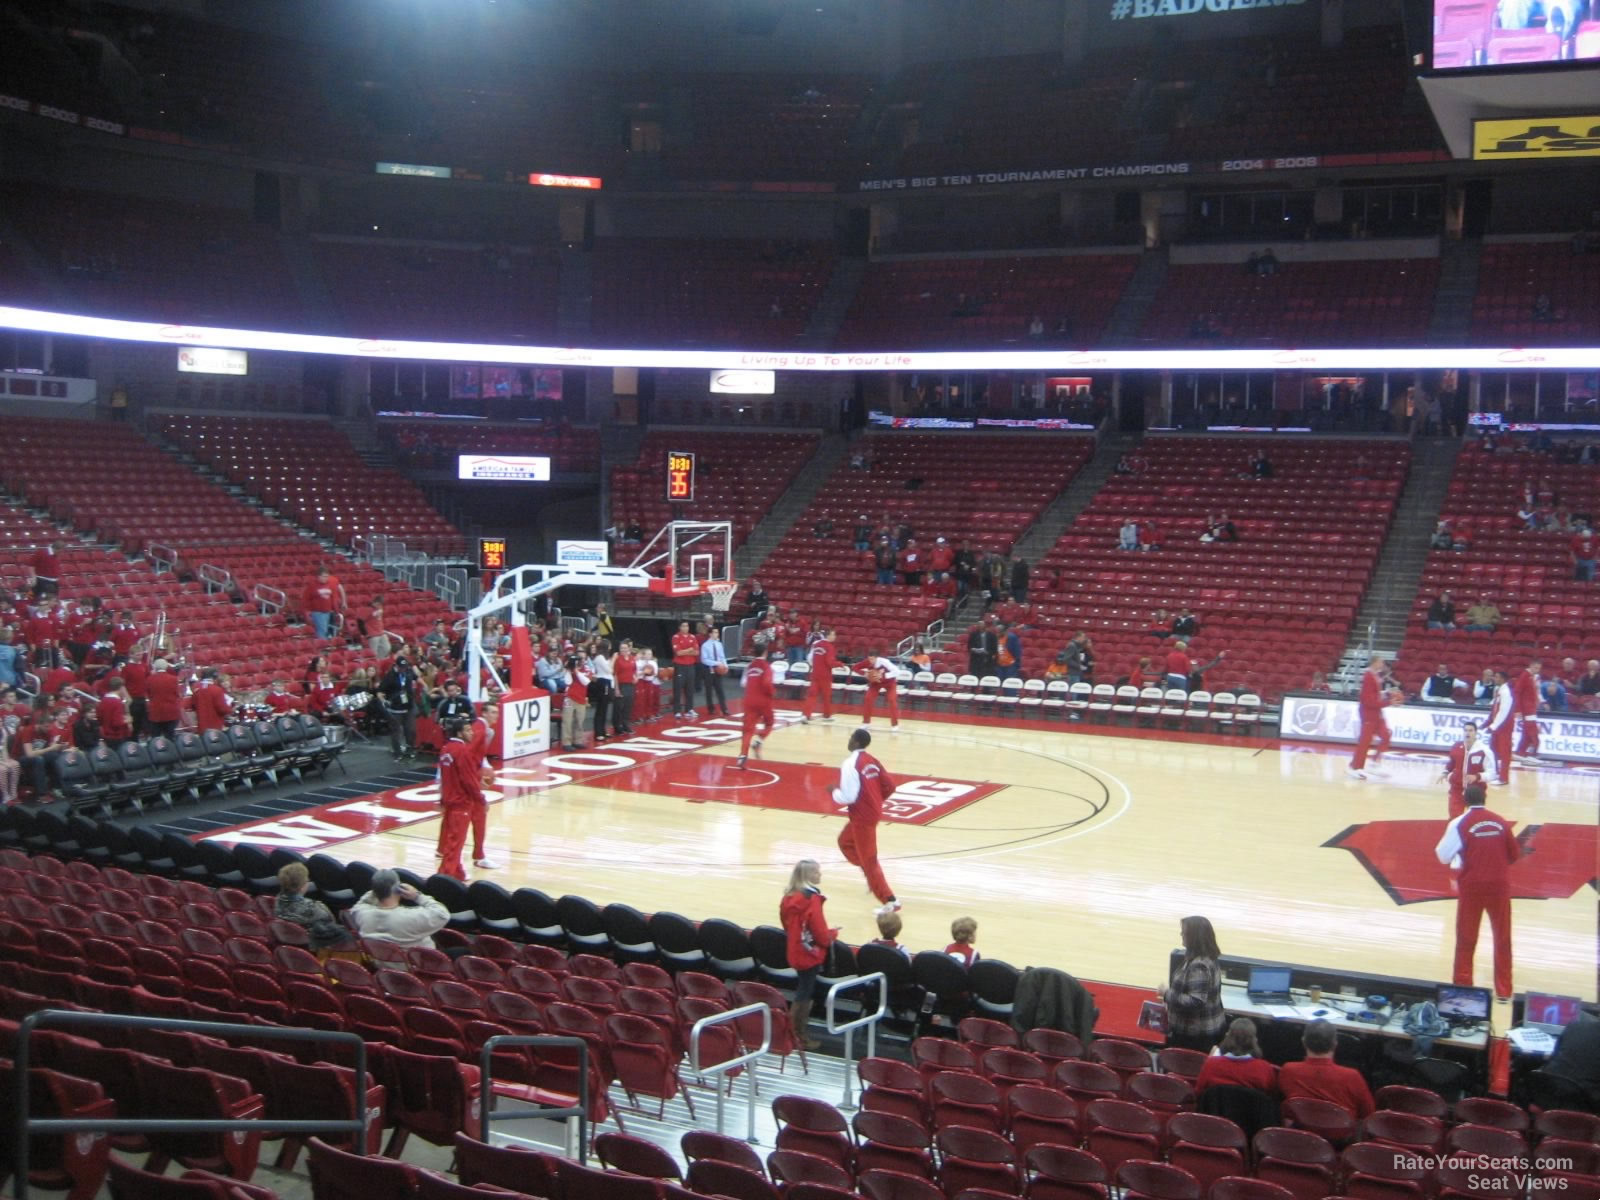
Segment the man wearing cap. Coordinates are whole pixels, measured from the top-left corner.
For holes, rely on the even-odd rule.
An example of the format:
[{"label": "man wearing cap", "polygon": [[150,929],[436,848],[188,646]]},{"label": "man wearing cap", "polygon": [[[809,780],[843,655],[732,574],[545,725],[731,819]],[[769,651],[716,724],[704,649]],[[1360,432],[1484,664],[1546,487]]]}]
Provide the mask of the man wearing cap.
[{"label": "man wearing cap", "polygon": [[171,738],[175,736],[181,716],[181,705],[178,679],[166,659],[157,659],[147,683],[148,697],[146,709],[148,725],[153,735]]}]

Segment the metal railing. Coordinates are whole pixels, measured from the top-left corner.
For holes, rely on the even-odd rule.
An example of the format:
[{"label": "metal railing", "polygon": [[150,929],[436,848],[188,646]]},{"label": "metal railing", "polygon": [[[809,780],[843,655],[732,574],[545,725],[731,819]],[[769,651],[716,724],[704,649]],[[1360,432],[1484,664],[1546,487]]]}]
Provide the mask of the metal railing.
[{"label": "metal railing", "polygon": [[204,586],[207,594],[219,592],[231,592],[233,585],[233,578],[228,570],[214,564],[202,563],[195,573]]},{"label": "metal railing", "polygon": [[[725,1091],[720,1077],[747,1064],[747,1125],[746,1142],[755,1143],[755,1103],[757,1091],[757,1061],[769,1051],[772,1037],[772,1009],[768,1004],[758,1003],[710,1015],[697,1021],[690,1031],[689,1052],[691,1070],[699,1077],[712,1077],[715,1081],[717,1099],[716,1114],[716,1133],[724,1132]],[[714,1026],[732,1023],[743,1016],[762,1014],[762,1037],[760,1046],[741,1055],[703,1068],[700,1063],[701,1040],[704,1030]]]},{"label": "metal railing", "polygon": [[252,597],[261,613],[270,616],[280,612],[287,606],[287,595],[283,590],[264,584],[257,583],[252,590]]},{"label": "metal railing", "polygon": [[[590,1045],[581,1038],[569,1036],[500,1034],[491,1037],[483,1043],[480,1053],[481,1083],[479,1101],[480,1140],[489,1143],[491,1122],[524,1119],[556,1119],[576,1116],[578,1120],[577,1157],[580,1165],[586,1164],[588,1144],[589,1070]],[[494,1097],[492,1072],[493,1056],[496,1049],[521,1046],[575,1047],[579,1052],[579,1079],[576,1105],[561,1107],[538,1107],[526,1109],[495,1111],[492,1106]]]},{"label": "metal railing", "polygon": [[169,572],[175,572],[178,560],[178,551],[174,548],[165,544],[152,543],[147,547],[146,554],[147,558],[151,561],[154,572],[159,575],[164,571]]},{"label": "metal railing", "polygon": [[[867,1028],[867,1057],[874,1057],[876,1046],[875,1035],[876,1027],[888,1012],[888,988],[886,976],[881,971],[868,974],[840,979],[829,988],[825,1003],[826,1029],[831,1034],[843,1034],[845,1063],[843,1099],[839,1107],[846,1112],[854,1108],[851,1065],[854,1061],[853,1050],[853,1031],[863,1026]],[[837,999],[842,994],[865,986],[874,982],[878,984],[878,1006],[876,1010],[844,1024],[836,1024],[835,1017]]]},{"label": "metal railing", "polygon": [[[14,1195],[17,1200],[28,1200],[30,1137],[37,1134],[232,1133],[254,1130],[296,1134],[347,1133],[352,1135],[353,1149],[356,1154],[366,1154],[366,1097],[369,1086],[366,1044],[359,1034],[278,1026],[207,1022],[180,1018],[162,1018],[48,1009],[29,1014],[19,1025],[14,1061],[17,1101],[14,1130]],[[164,1118],[32,1118],[28,1080],[31,1034],[43,1024],[72,1027],[100,1027],[111,1026],[193,1032],[210,1036],[290,1040],[353,1045],[355,1052],[353,1103],[354,1114],[351,1120],[299,1120]]]}]

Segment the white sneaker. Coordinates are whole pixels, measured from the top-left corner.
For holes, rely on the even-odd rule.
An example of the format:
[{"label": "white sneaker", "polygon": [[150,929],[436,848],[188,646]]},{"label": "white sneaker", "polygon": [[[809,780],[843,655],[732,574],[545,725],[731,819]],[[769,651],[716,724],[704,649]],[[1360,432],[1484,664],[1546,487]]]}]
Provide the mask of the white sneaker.
[{"label": "white sneaker", "polygon": [[1496,780],[1490,781],[1490,786],[1495,787],[1504,787],[1508,786],[1508,781]]},{"label": "white sneaker", "polygon": [[820,718],[821,722],[833,723],[835,719],[832,715],[827,715]]},{"label": "white sneaker", "polygon": [[1369,778],[1383,779],[1389,777],[1389,772],[1384,768],[1377,766],[1370,766],[1365,769],[1365,775]]},{"label": "white sneaker", "polygon": [[762,757],[762,753],[763,739],[759,737],[753,737],[751,745],[751,750],[754,756],[758,759]]},{"label": "white sneaker", "polygon": [[903,905],[897,899],[886,902],[875,910],[875,915],[885,915],[901,911]]},{"label": "white sneaker", "polygon": [[897,725],[895,726],[891,726],[890,731],[891,735],[899,735],[901,731]]},{"label": "white sneaker", "polygon": [[1365,771],[1352,767],[1347,766],[1346,773],[1348,777],[1361,780],[1365,780],[1369,777]]},{"label": "white sneaker", "polygon": [[501,864],[496,861],[485,857],[474,860],[474,866],[483,869],[490,870],[499,868]]}]

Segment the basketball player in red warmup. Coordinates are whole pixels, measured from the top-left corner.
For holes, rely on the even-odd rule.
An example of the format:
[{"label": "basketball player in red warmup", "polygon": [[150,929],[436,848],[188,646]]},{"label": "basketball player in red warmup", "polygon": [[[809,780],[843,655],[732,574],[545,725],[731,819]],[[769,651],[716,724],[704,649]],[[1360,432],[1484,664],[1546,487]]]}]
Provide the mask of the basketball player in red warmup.
[{"label": "basketball player in red warmup", "polygon": [[[483,700],[482,714],[471,722],[471,734],[468,745],[483,787],[493,783],[493,767],[486,765],[492,743],[492,738],[499,711],[498,703],[491,698]],[[488,858],[485,847],[487,815],[487,802],[480,787],[478,798],[469,806],[470,822],[473,839],[473,853],[474,865],[483,869],[495,869],[499,864]]]},{"label": "basketball player in red warmup", "polygon": [[1355,752],[1346,772],[1353,777],[1361,779],[1369,778],[1366,766],[1367,756],[1370,749],[1375,769],[1385,749],[1389,749],[1391,734],[1383,709],[1394,700],[1395,694],[1384,688],[1384,658],[1374,655],[1363,675],[1358,705],[1359,731]]},{"label": "basketball player in red warmup", "polygon": [[1512,737],[1516,704],[1514,693],[1504,671],[1495,671],[1493,676],[1496,684],[1491,712],[1487,725],[1490,745],[1496,761],[1497,777],[1495,781],[1497,786],[1505,786],[1508,782],[1512,751]]},{"label": "basketball player in red warmup", "polygon": [[848,740],[849,753],[841,766],[839,786],[832,791],[833,802],[849,810],[848,820],[838,839],[838,845],[846,860],[862,870],[870,890],[880,902],[879,913],[898,911],[901,907],[883,874],[877,855],[877,828],[885,801],[893,794],[897,785],[867,749],[871,743],[871,733],[865,729],[857,729]]},{"label": "basketball player in red warmup", "polygon": [[1515,751],[1517,758],[1536,758],[1539,752],[1540,740],[1540,730],[1536,718],[1540,704],[1539,677],[1542,666],[1541,660],[1531,660],[1525,670],[1517,672],[1512,681],[1512,687],[1516,714],[1522,718],[1521,733]]},{"label": "basketball player in red warmup", "polygon": [[1486,787],[1478,782],[1465,788],[1465,812],[1449,824],[1435,851],[1439,862],[1459,871],[1459,896],[1457,912],[1453,983],[1464,986],[1473,985],[1473,962],[1482,916],[1488,914],[1493,938],[1494,992],[1499,999],[1510,1000],[1513,974],[1509,868],[1520,856],[1520,848],[1509,822],[1485,807]]},{"label": "basketball player in red warmup", "polygon": [[809,652],[809,682],[803,705],[803,720],[809,724],[814,706],[820,705],[823,720],[832,722],[833,718],[832,696],[833,670],[838,663],[834,639],[835,635],[833,629],[824,629],[820,638],[813,643]]},{"label": "basketball player in red warmup", "polygon": [[759,758],[763,739],[770,734],[774,723],[773,709],[774,697],[773,663],[769,655],[754,657],[746,667],[743,678],[743,701],[741,750],[735,761],[735,768],[744,768],[751,751]]},{"label": "basketball player in red warmup", "polygon": [[461,857],[473,811],[485,805],[479,758],[467,741],[463,740],[464,724],[454,720],[446,726],[447,741],[440,751],[438,761],[441,805],[444,811],[439,836],[440,873],[465,881],[466,875]]},{"label": "basketball player in red warmup", "polygon": [[863,724],[870,725],[879,693],[883,692],[891,724],[891,732],[897,733],[899,721],[898,694],[899,668],[875,649],[860,663],[860,669],[867,681],[865,690]]},{"label": "basketball player in red warmup", "polygon": [[1463,736],[1450,750],[1446,768],[1442,778],[1447,779],[1449,786],[1448,815],[1452,820],[1461,815],[1465,809],[1464,788],[1473,783],[1485,783],[1495,776],[1496,765],[1494,753],[1487,744],[1479,739],[1477,722],[1467,721],[1463,727]]}]

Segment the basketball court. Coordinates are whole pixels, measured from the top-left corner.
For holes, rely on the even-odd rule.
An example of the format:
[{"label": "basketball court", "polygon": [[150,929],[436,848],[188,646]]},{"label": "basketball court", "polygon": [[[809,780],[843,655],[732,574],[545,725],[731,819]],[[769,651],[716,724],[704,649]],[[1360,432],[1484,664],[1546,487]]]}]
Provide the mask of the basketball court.
[{"label": "basketball court", "polygon": [[[1208,915],[1225,953],[1305,965],[1449,981],[1455,910],[1447,874],[1432,857],[1447,814],[1438,755],[1386,755],[1387,779],[1362,782],[1344,777],[1348,753],[1285,743],[1064,723],[1016,727],[939,715],[907,719],[893,737],[879,715],[871,748],[901,785],[878,839],[885,872],[904,906],[902,942],[915,949],[944,947],[953,917],[974,916],[982,954],[1021,966],[1049,964],[1091,979],[1153,987],[1162,976],[1184,914]],[[504,866],[474,876],[653,910],[776,925],[779,898],[794,860],[812,856],[822,861],[828,917],[852,943],[876,937],[871,895],[834,845],[843,822],[828,796],[860,712],[840,712],[831,725],[784,710],[762,757],[737,770],[739,720],[658,723],[639,734],[577,754],[547,753],[502,770],[490,797],[490,855]],[[1515,823],[1525,850],[1514,876],[1515,987],[1597,999],[1597,814],[1600,768],[1515,767],[1510,787],[1490,790],[1490,806]],[[210,835],[432,873],[436,867],[437,791],[425,784]],[[1477,983],[1490,981],[1487,925],[1480,940]]]}]

